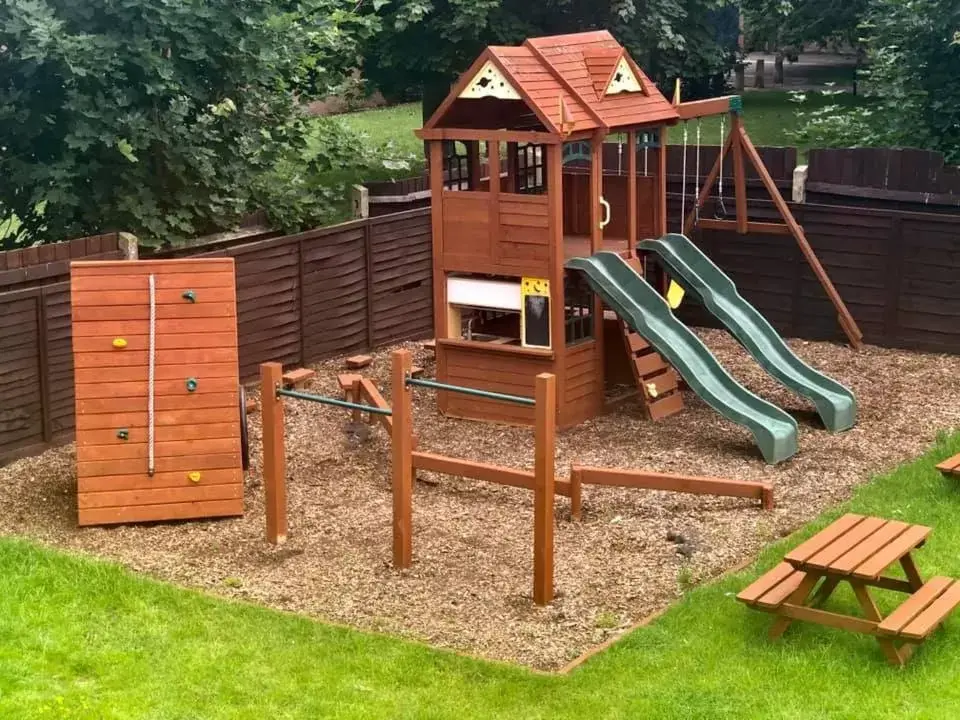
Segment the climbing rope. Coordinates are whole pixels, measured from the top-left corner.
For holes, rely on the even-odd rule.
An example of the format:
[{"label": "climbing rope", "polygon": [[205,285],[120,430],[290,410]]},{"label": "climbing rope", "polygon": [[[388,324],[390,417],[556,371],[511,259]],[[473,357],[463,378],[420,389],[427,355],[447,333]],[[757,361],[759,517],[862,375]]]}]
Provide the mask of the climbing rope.
[{"label": "climbing rope", "polygon": [[156,290],[155,275],[149,275],[149,345],[148,368],[148,476],[153,477],[155,470],[154,445],[154,406],[155,362],[156,300]]},{"label": "climbing rope", "polygon": [[726,216],[726,210],[724,204],[724,197],[723,184],[724,180],[723,169],[723,165],[725,145],[725,118],[722,114],[720,117],[720,152],[719,165],[718,188],[718,199],[721,218]]},{"label": "climbing rope", "polygon": [[682,146],[683,150],[682,165],[682,186],[681,203],[680,226],[680,233],[684,233],[685,215],[685,206],[687,179],[687,158],[688,136],[688,129],[687,125],[688,121],[684,121],[683,128],[683,142]]},{"label": "climbing rope", "polygon": [[698,117],[696,135],[696,169],[695,192],[695,226],[698,226],[700,217],[700,181],[701,141],[701,119]]}]

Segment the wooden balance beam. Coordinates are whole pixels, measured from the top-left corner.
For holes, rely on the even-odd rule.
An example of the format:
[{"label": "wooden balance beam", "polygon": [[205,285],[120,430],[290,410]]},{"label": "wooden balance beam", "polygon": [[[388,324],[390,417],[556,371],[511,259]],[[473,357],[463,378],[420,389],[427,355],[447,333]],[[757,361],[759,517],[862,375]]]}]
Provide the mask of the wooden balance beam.
[{"label": "wooden balance beam", "polygon": [[576,519],[580,519],[581,511],[581,498],[580,487],[584,484],[600,485],[721,496],[755,498],[761,501],[763,509],[768,510],[773,509],[773,489],[770,483],[731,480],[716,478],[668,474],[643,471],[603,468],[575,465],[571,466],[571,514]]}]

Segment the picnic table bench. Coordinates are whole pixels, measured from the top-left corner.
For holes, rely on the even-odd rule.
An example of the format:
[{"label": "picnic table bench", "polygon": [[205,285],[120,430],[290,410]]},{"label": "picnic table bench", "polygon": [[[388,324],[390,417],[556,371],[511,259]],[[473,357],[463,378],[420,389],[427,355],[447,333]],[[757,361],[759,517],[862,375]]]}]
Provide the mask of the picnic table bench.
[{"label": "picnic table bench", "polygon": [[939,471],[945,475],[956,475],[960,476],[960,454],[958,454],[942,462],[936,466]]},{"label": "picnic table bench", "polygon": [[[771,639],[781,636],[794,620],[799,620],[876,636],[887,659],[898,667],[904,665],[916,648],[926,640],[960,602],[960,582],[946,577],[935,577],[924,583],[910,553],[924,544],[932,528],[898,521],[852,514],[846,514],[787,554],[782,562],[738,594],[737,599],[751,607],[779,616],[769,631]],[[820,608],[841,582],[849,582],[863,612],[863,618],[825,610]],[[909,597],[884,619],[869,591],[872,586],[907,593]],[[897,562],[902,568],[906,579],[887,576],[884,571]]]}]

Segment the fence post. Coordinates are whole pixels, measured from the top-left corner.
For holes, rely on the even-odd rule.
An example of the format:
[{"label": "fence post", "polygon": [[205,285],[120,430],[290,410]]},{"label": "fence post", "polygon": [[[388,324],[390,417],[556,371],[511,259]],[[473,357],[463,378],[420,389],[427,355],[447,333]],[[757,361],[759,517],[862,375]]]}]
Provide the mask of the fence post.
[{"label": "fence post", "polygon": [[792,200],[795,203],[801,204],[805,203],[806,195],[806,185],[808,174],[808,164],[796,166],[793,173]]},{"label": "fence post", "polygon": [[261,402],[263,461],[263,478],[265,493],[266,519],[266,540],[274,545],[286,542],[287,528],[286,468],[285,461],[284,413],[282,399],[276,395],[276,390],[282,382],[283,366],[279,363],[272,362],[261,364]]},{"label": "fence post", "polygon": [[533,597],[536,605],[545,605],[552,601],[554,594],[553,582],[554,536],[555,433],[556,411],[556,379],[553,374],[543,373],[536,377],[534,500],[534,580]]},{"label": "fence post", "polygon": [[393,407],[392,452],[393,530],[393,564],[396,569],[405,569],[410,567],[412,560],[412,407],[411,392],[405,383],[412,366],[411,353],[405,349],[392,352],[392,399]]}]

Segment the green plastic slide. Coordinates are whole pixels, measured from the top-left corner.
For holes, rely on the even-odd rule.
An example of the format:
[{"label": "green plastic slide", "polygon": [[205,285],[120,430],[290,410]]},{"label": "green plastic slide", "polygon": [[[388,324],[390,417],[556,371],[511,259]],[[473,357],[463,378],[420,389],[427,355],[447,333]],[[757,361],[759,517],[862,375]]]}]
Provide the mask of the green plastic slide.
[{"label": "green plastic slide", "polygon": [[569,261],[566,267],[582,271],[590,285],[617,314],[642,336],[680,373],[692,390],[714,409],[725,417],[749,429],[765,460],[772,465],[792,457],[798,449],[797,425],[793,418],[775,406],[752,393],[741,385],[728,373],[697,336],[675,317],[664,299],[616,253],[600,252],[588,258],[576,258]]},{"label": "green plastic slide", "polygon": [[747,350],[767,372],[788,388],[813,402],[827,430],[837,432],[851,428],[856,422],[857,406],[853,393],[842,385],[811,367],[798,358],[765,318],[739,294],[732,280],[717,267],[706,255],[683,235],[669,234],[657,240],[646,240],[639,244],[640,249],[656,253],[676,282],[705,306]]}]

